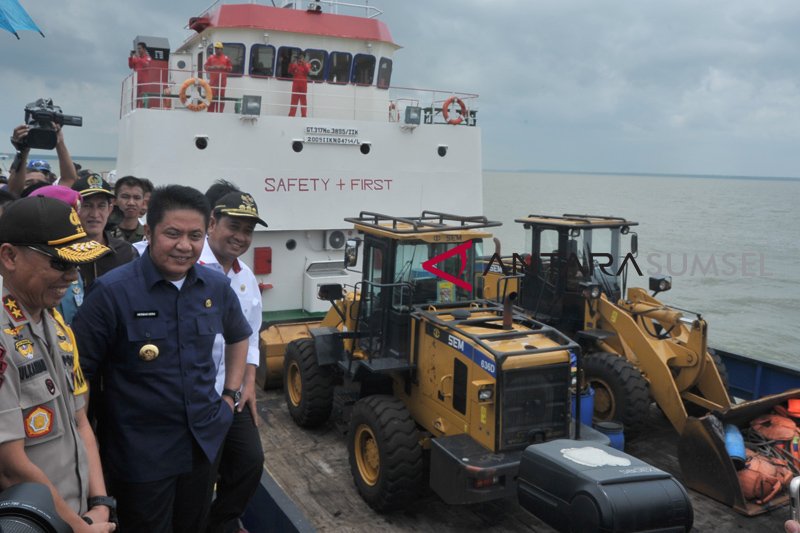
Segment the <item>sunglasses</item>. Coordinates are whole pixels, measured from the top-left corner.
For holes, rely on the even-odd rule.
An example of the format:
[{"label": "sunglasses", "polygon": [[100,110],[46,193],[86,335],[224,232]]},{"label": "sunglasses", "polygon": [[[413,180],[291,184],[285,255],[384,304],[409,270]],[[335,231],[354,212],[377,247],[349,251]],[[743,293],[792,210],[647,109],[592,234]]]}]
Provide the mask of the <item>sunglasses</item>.
[{"label": "sunglasses", "polygon": [[77,268],[77,264],[68,262],[54,257],[47,253],[31,246],[26,246],[31,250],[35,251],[43,255],[44,255],[50,259],[50,266],[55,270],[61,272],[66,272],[72,269]]}]

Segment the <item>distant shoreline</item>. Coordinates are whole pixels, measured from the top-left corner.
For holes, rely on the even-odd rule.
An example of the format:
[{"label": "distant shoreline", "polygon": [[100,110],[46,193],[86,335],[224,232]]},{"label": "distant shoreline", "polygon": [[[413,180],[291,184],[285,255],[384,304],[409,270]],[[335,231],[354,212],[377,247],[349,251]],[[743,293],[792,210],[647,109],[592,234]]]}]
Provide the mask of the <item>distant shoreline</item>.
[{"label": "distant shoreline", "polygon": [[608,176],[630,176],[652,178],[668,177],[673,178],[704,179],[720,179],[778,181],[800,181],[800,177],[755,176],[727,175],[701,174],[675,174],[663,173],[633,172],[600,172],[578,171],[559,170],[531,169],[509,170],[505,169],[484,169],[483,172],[490,172],[516,174],[524,173],[539,174],[589,175]]},{"label": "distant shoreline", "polygon": [[[750,180],[773,181],[800,181],[800,177],[759,176],[701,174],[679,174],[644,172],[600,172],[542,169],[496,169],[486,168],[482,172],[489,172],[511,174],[522,174],[526,173],[535,174],[589,175],[606,176],[628,176],[654,178],[711,179]],[[79,162],[81,161],[116,162],[116,157],[100,156],[87,156],[73,155],[72,159]],[[53,152],[44,154],[32,154],[28,159],[43,159],[51,161],[57,160],[57,156]],[[14,158],[14,153],[0,153],[0,156],[7,156],[6,162]],[[116,165],[109,165],[110,169]]]}]

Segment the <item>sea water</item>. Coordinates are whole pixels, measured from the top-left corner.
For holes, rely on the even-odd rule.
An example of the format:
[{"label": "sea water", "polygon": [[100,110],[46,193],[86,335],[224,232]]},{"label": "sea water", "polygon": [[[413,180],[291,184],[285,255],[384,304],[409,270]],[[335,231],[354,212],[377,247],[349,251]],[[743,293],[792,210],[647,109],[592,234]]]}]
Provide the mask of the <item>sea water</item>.
[{"label": "sea water", "polygon": [[629,267],[628,286],[647,287],[647,278],[654,274],[672,275],[673,289],[657,296],[666,303],[701,314],[708,324],[709,344],[732,352],[800,365],[800,207],[800,180],[749,179],[718,177],[654,176],[485,171],[484,176],[484,211],[489,218],[502,221],[504,225],[493,232],[501,239],[503,254],[525,250],[525,230],[512,220],[531,214],[556,215],[572,213],[623,217],[640,223],[631,229],[638,234],[638,263],[644,275],[640,277]]}]

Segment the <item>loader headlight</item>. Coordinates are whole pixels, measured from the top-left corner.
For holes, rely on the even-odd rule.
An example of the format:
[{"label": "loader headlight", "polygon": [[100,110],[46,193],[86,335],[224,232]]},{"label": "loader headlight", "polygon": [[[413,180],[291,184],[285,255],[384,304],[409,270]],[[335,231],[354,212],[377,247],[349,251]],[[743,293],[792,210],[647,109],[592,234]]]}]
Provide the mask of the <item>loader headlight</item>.
[{"label": "loader headlight", "polygon": [[581,293],[584,298],[589,300],[598,299],[600,296],[600,288],[597,283],[587,282],[582,282],[578,285],[581,287]]},{"label": "loader headlight", "polygon": [[478,395],[479,401],[486,402],[484,401],[489,401],[493,399],[493,389],[492,385],[487,387],[480,388]]},{"label": "loader headlight", "polygon": [[649,289],[655,293],[667,291],[671,289],[671,285],[672,281],[671,276],[662,275],[658,276],[654,276],[649,278]]}]

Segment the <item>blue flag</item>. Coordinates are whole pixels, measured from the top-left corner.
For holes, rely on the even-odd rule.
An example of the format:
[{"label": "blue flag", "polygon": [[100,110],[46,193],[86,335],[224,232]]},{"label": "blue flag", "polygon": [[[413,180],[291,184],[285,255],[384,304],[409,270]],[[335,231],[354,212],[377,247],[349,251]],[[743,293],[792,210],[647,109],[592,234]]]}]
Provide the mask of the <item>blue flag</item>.
[{"label": "blue flag", "polygon": [[44,38],[44,35],[22,6],[20,4],[18,0],[0,0],[0,28],[7,30],[15,35],[20,40],[17,30],[30,30],[39,32]]}]

